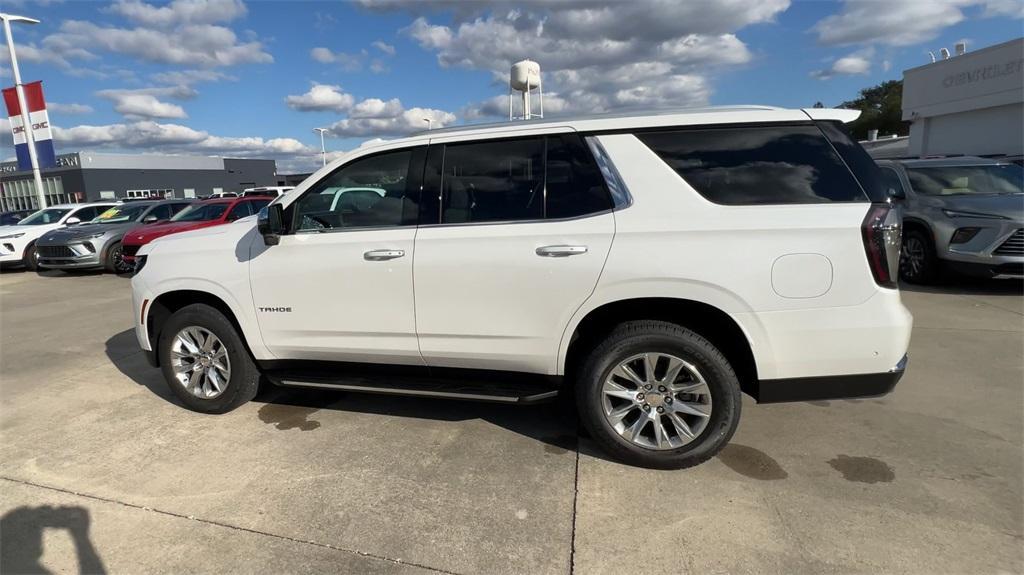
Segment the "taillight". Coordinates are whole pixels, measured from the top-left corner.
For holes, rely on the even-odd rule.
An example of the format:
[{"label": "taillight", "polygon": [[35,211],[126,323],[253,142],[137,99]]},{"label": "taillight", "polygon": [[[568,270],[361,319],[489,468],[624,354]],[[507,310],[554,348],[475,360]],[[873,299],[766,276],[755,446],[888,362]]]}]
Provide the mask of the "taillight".
[{"label": "taillight", "polygon": [[887,203],[876,203],[871,205],[862,225],[862,234],[867,258],[876,283],[880,286],[890,288],[896,288],[901,244],[901,233],[902,227],[900,214],[898,209]]}]

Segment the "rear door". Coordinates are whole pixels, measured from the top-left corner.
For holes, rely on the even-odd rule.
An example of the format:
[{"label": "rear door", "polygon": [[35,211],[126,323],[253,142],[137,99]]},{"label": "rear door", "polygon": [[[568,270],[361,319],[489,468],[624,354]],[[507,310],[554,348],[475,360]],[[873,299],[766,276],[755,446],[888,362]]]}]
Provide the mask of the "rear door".
[{"label": "rear door", "polygon": [[415,282],[417,331],[424,360],[431,366],[498,369],[538,373],[555,373],[559,342],[570,317],[594,290],[615,232],[612,202],[601,175],[582,139],[575,134],[555,134],[522,138],[465,142],[432,141],[424,179],[424,217],[416,237]]}]

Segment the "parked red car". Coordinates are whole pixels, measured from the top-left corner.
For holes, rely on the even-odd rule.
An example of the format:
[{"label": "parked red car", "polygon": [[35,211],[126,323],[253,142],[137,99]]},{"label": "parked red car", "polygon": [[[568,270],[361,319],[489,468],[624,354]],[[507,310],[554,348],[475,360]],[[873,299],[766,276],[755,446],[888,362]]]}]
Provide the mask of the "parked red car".
[{"label": "parked red car", "polygon": [[221,198],[198,201],[176,215],[168,222],[161,224],[152,224],[134,228],[125,233],[122,243],[123,257],[126,262],[133,263],[138,250],[144,245],[157,238],[176,233],[224,224],[259,212],[261,208],[269,204],[274,199],[267,197],[236,197],[234,198]]}]

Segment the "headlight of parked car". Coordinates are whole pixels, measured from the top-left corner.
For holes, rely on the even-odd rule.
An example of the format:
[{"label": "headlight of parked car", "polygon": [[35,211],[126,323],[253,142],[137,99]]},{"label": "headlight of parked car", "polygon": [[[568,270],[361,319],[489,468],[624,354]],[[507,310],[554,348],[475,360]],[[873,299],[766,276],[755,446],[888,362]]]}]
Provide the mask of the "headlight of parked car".
[{"label": "headlight of parked car", "polygon": [[134,273],[139,273],[143,268],[147,262],[148,256],[144,255],[136,256],[135,261]]},{"label": "headlight of parked car", "polygon": [[7,239],[13,239],[18,238],[24,235],[25,231],[20,233],[10,234],[8,235],[0,236],[0,240]]},{"label": "headlight of parked car", "polygon": [[943,213],[950,218],[966,218],[989,219],[1010,219],[1000,215],[977,213],[946,209],[942,209]]},{"label": "headlight of parked car", "polygon": [[93,239],[101,237],[105,235],[105,232],[97,232],[99,233],[94,233],[83,237],[80,239]]}]

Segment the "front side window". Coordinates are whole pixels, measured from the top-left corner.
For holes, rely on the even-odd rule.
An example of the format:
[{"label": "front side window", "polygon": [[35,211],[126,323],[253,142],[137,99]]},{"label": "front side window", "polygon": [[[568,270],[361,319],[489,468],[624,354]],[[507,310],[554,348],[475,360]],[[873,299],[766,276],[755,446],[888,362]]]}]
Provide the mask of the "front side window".
[{"label": "front side window", "polygon": [[228,204],[224,203],[197,203],[182,211],[172,218],[171,221],[178,222],[187,222],[210,221],[220,219],[227,210]]},{"label": "front side window", "polygon": [[1024,193],[1024,168],[1015,164],[993,164],[987,165],[930,167],[922,168],[906,168],[914,192],[933,196],[980,194],[999,195]]},{"label": "front side window", "polygon": [[856,180],[819,129],[813,125],[766,126],[688,129],[636,134],[637,136],[701,195],[712,202],[728,205],[825,203],[830,202],[864,202],[869,201]]},{"label": "front side window", "polygon": [[20,221],[15,225],[41,225],[58,223],[64,215],[68,213],[71,209],[59,208],[48,208],[39,211]]},{"label": "front side window", "polygon": [[147,218],[151,216],[155,217],[157,221],[161,221],[168,220],[171,215],[170,206],[165,204],[166,205],[159,205],[153,208],[146,216]]},{"label": "front side window", "polygon": [[321,231],[333,229],[350,229],[399,226],[415,223],[417,209],[412,190],[407,190],[410,163],[414,150],[406,150],[388,152],[356,160],[344,166],[319,182],[293,204],[295,229],[299,231]]}]

